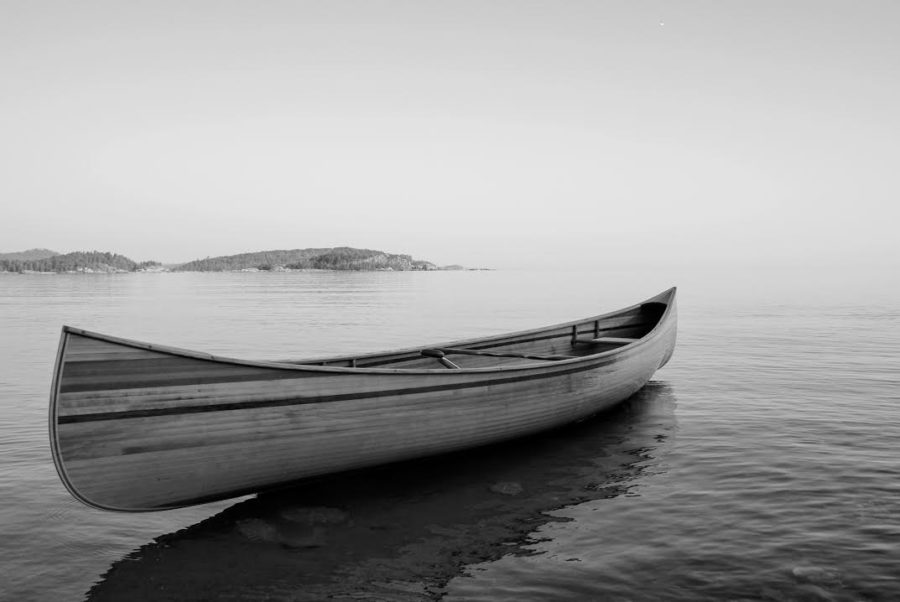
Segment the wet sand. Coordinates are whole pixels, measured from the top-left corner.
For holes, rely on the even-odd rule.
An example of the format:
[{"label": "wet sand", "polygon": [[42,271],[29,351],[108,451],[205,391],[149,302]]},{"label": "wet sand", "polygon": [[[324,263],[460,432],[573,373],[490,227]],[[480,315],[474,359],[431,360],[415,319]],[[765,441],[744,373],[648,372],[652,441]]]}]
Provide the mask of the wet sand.
[{"label": "wet sand", "polygon": [[448,581],[467,572],[471,565],[513,554],[530,554],[529,546],[539,526],[559,519],[551,511],[590,500],[627,495],[635,480],[648,471],[661,470],[656,459],[669,448],[676,429],[674,395],[665,384],[651,382],[644,390],[614,410],[573,426],[525,439],[456,454],[307,482],[294,488],[249,499],[191,527],[159,537],[115,563],[85,597],[90,601],[125,600],[434,600],[444,595]]}]

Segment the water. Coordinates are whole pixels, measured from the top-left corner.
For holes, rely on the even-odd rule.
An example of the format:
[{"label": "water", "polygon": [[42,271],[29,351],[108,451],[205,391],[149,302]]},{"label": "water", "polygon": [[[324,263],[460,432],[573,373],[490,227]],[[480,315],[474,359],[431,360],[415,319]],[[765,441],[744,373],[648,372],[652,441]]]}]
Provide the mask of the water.
[{"label": "water", "polygon": [[[0,490],[4,503],[0,509],[0,597],[4,600],[315,600],[319,599],[446,600],[900,600],[900,316],[896,284],[875,273],[753,272],[741,273],[559,272],[160,274],[26,276],[0,275]],[[678,283],[681,327],[675,357],[636,398],[598,419],[521,442],[314,483],[282,494],[240,499],[164,513],[121,515],[92,510],[71,499],[57,479],[48,450],[46,417],[52,364],[62,323],[132,338],[241,357],[286,358],[383,349],[506,331],[571,319],[633,303]]]}]

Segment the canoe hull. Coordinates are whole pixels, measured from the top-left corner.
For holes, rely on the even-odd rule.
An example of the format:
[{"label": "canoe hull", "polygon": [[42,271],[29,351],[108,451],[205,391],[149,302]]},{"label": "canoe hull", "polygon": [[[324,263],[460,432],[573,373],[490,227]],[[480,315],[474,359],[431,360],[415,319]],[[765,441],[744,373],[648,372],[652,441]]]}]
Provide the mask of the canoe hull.
[{"label": "canoe hull", "polygon": [[145,345],[140,347],[66,328],[63,332],[51,405],[51,440],[59,475],[74,496],[90,505],[110,510],[143,511],[177,507],[264,490],[309,477],[463,449],[517,437],[580,420],[623,401],[640,389],[673,353],[676,328],[674,290],[665,315],[653,330],[634,345],[569,361],[533,363],[505,369],[435,370],[347,369],[224,361],[199,354],[179,355]]}]

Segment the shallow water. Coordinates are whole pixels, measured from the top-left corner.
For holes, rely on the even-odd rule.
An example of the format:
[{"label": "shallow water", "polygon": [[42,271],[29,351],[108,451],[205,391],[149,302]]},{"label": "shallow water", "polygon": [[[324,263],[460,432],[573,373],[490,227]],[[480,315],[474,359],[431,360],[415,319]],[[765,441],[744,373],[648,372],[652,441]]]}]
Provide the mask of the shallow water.
[{"label": "shallow water", "polygon": [[[876,275],[755,271],[742,274],[618,272],[263,273],[249,274],[0,275],[0,412],[1,573],[0,597],[11,600],[148,599],[341,599],[556,600],[615,599],[900,600],[900,594],[900,383],[900,310],[893,284]],[[55,474],[48,448],[46,414],[53,360],[61,323],[133,338],[239,357],[288,358],[398,347],[537,326],[627,305],[679,284],[679,341],[674,358],[639,395],[609,415],[535,438],[473,452],[313,483],[285,493],[154,514],[120,515],[88,509],[69,497]]]}]

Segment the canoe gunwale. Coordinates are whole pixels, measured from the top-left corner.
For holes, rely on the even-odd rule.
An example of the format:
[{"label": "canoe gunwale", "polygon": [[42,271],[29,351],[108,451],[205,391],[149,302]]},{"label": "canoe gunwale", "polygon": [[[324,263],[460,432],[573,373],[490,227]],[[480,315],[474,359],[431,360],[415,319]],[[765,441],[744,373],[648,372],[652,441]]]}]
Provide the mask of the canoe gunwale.
[{"label": "canoe gunwale", "polygon": [[[182,348],[147,343],[130,339],[89,331],[66,325],[62,327],[62,338],[54,372],[54,399],[63,355],[63,344],[68,333],[139,349],[216,363],[282,370],[347,374],[420,374],[424,375],[443,374],[449,372],[445,367],[433,368],[394,368],[331,366],[316,365],[320,362],[336,362],[417,353],[423,349],[466,346],[523,337],[604,319],[635,310],[648,303],[665,302],[666,308],[651,330],[631,343],[591,354],[553,361],[554,366],[575,364],[621,353],[647,343],[659,333],[672,311],[672,304],[677,288],[673,287],[663,292],[631,306],[595,316],[537,328],[473,339],[458,340],[434,344],[348,356],[334,356],[295,361],[251,360],[221,356]],[[481,374],[493,372],[511,372],[542,367],[533,363],[523,363],[503,366],[490,366],[453,370],[454,375]]]}]

